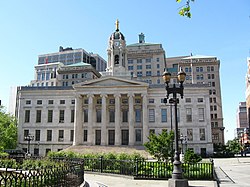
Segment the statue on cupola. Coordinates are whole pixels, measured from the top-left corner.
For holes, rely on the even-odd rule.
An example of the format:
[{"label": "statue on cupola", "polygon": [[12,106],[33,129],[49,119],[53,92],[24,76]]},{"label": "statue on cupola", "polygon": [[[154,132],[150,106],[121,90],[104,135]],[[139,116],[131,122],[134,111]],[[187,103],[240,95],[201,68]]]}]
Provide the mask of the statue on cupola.
[{"label": "statue on cupola", "polygon": [[106,72],[110,72],[110,75],[118,75],[118,76],[126,73],[126,69],[125,66],[127,62],[127,54],[126,43],[124,35],[119,31],[119,22],[120,21],[116,20],[116,29],[114,33],[112,33],[109,39],[109,45],[107,50],[108,56],[108,62]]}]

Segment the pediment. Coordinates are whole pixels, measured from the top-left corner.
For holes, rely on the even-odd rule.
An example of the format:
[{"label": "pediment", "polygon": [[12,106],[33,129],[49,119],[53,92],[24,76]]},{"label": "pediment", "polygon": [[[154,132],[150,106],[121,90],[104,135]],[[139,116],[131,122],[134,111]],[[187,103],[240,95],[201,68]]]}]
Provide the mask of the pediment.
[{"label": "pediment", "polygon": [[105,78],[101,78],[92,80],[77,84],[74,85],[75,88],[93,87],[137,87],[139,86],[148,87],[148,84],[144,82],[134,81],[135,80],[124,79],[116,77],[103,77]]}]

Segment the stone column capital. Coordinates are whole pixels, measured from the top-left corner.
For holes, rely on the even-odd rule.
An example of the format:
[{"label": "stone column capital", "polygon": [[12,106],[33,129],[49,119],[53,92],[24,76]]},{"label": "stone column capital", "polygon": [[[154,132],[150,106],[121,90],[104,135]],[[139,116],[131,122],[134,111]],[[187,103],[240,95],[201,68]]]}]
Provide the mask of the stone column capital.
[{"label": "stone column capital", "polygon": [[121,94],[119,93],[114,93],[114,97],[116,98],[120,98],[121,96]]},{"label": "stone column capital", "polygon": [[129,97],[134,97],[136,95],[134,93],[130,92],[127,94]]},{"label": "stone column capital", "polygon": [[107,94],[100,94],[101,97],[104,98],[102,97],[107,98]]}]

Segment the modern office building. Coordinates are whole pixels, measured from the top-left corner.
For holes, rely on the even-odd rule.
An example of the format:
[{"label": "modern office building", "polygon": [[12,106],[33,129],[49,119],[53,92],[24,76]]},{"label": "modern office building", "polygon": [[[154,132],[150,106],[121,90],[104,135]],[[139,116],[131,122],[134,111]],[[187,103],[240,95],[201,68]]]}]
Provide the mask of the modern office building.
[{"label": "modern office building", "polygon": [[[31,153],[37,155],[44,155],[49,151],[57,151],[75,145],[130,146],[142,146],[148,139],[149,133],[160,133],[164,130],[172,130],[175,122],[171,104],[163,102],[166,92],[161,76],[165,66],[174,75],[183,64],[184,68],[192,66],[196,68],[197,64],[188,64],[189,58],[181,57],[176,57],[173,64],[167,64],[171,59],[165,58],[165,52],[160,44],[151,44],[145,42],[145,38],[143,34],[139,34],[139,42],[135,44],[126,45],[125,36],[119,31],[119,23],[117,22],[115,31],[111,34],[108,44],[108,60],[106,72],[101,72],[101,77],[97,72],[93,71],[94,68],[85,64],[80,64],[81,69],[78,69],[78,63],[67,65],[63,65],[57,64],[57,71],[49,75],[55,75],[59,78],[54,85],[22,87],[18,92],[18,138],[19,146],[27,151],[27,141],[23,138],[30,134],[35,137],[31,142]],[[187,79],[187,84],[184,85],[184,99],[180,99],[178,106],[178,117],[180,134],[187,137],[187,147],[202,155],[209,155],[213,153],[211,110],[210,104],[221,101],[219,99],[211,100],[210,90],[215,89],[215,85],[196,81],[190,82],[190,74]],[[212,72],[206,69],[203,76],[208,76],[208,74],[213,74],[217,66],[218,60],[214,57],[200,57],[201,61],[209,63],[204,65],[204,69],[209,66],[214,68]],[[87,72],[91,72],[93,76],[89,76],[87,80],[82,79],[82,75]],[[72,81],[74,76],[74,84],[64,83],[66,79],[66,75],[69,75],[67,80]],[[215,121],[219,123],[219,114]],[[199,76],[203,72],[199,70]],[[58,62],[51,62],[52,65]],[[193,71],[193,75],[198,74]],[[82,72],[77,73],[78,70]]]}]

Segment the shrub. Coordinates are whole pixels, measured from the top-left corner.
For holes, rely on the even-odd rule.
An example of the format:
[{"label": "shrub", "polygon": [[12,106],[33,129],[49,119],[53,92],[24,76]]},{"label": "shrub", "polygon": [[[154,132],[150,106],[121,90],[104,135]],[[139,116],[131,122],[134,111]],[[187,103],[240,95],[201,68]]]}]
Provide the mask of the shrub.
[{"label": "shrub", "polygon": [[187,163],[191,164],[195,164],[201,161],[202,159],[202,157],[196,154],[191,150],[187,150],[184,155],[184,162]]}]

